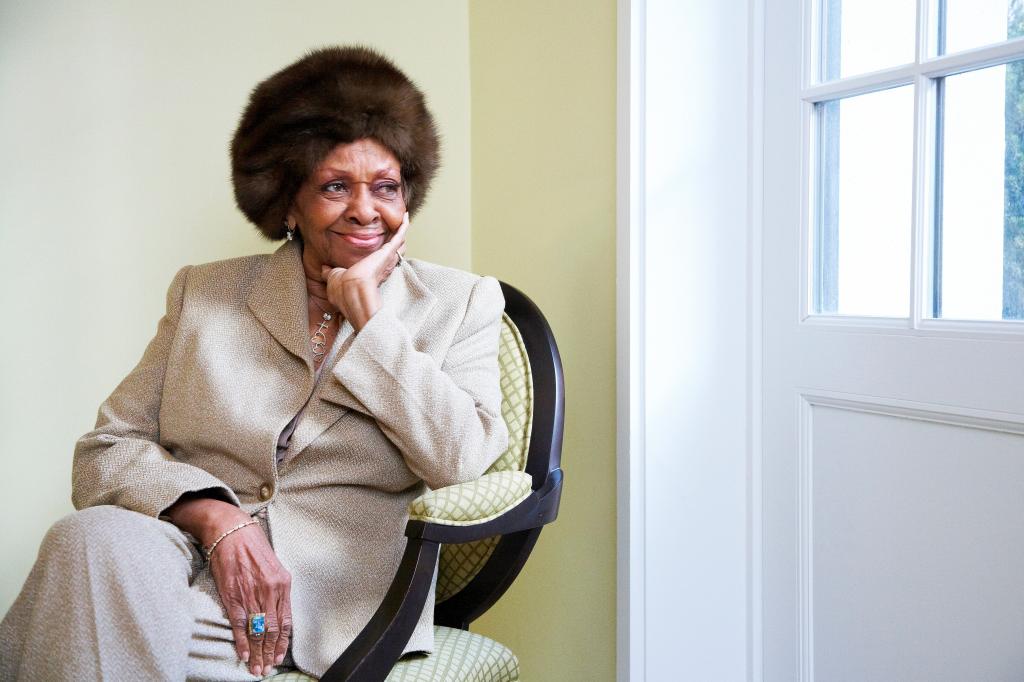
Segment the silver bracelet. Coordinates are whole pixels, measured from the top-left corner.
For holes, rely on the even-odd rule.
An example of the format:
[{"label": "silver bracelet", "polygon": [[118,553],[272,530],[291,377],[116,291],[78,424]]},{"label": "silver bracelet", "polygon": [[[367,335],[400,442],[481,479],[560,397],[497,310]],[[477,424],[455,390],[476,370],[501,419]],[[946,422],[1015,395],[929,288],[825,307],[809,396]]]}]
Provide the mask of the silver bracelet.
[{"label": "silver bracelet", "polygon": [[259,523],[257,519],[253,519],[242,523],[224,532],[207,548],[203,548],[207,561],[209,561],[214,550],[221,541],[229,535],[245,527]]}]

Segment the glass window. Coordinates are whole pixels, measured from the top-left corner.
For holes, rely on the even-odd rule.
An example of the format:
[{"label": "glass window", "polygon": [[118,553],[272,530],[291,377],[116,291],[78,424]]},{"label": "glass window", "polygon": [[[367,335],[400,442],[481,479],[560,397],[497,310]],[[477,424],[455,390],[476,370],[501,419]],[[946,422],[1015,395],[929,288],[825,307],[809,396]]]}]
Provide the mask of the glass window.
[{"label": "glass window", "polygon": [[819,177],[815,248],[815,286],[814,307],[816,313],[905,318],[909,312],[910,290],[910,251],[912,228],[914,88],[907,86],[817,104],[818,121]]},{"label": "glass window", "polygon": [[995,43],[1024,35],[1024,2],[1020,0],[938,0],[938,54],[951,53]]},{"label": "glass window", "polygon": [[[917,327],[923,318],[990,321],[1024,321],[1024,0],[818,0],[819,38],[808,67],[817,67],[818,83],[804,88],[803,100],[813,106],[811,195],[808,310],[810,314],[907,319]],[[918,18],[933,32],[926,45],[918,45]],[[920,251],[914,251],[914,234],[921,240]],[[921,267],[914,267],[916,252],[922,257]]]},{"label": "glass window", "polygon": [[933,316],[977,320],[1024,319],[1024,110],[1024,62],[1019,61],[947,77],[938,83],[937,179],[933,293]]},{"label": "glass window", "polygon": [[916,0],[822,0],[822,32],[821,81],[832,80],[914,62],[915,56]]}]

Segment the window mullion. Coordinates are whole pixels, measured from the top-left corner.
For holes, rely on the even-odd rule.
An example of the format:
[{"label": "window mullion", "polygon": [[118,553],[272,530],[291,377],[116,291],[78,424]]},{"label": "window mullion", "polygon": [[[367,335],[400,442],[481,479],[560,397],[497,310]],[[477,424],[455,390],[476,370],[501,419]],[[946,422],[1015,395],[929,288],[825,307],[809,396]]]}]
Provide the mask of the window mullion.
[{"label": "window mullion", "polygon": [[[934,196],[933,174],[929,172],[929,162],[934,146],[928,132],[932,127],[932,109],[929,101],[930,81],[918,71],[914,79],[915,111],[914,136],[912,220],[910,280],[910,315],[912,328],[919,328],[921,319],[926,316],[926,309],[932,299],[928,285],[932,279],[933,265],[928,259],[933,231],[931,227],[932,211],[928,209],[932,205],[930,198]],[[928,59],[931,46],[931,11],[936,5],[941,6],[945,0],[917,0],[916,45],[916,62],[918,67]]]},{"label": "window mullion", "polygon": [[951,55],[927,59],[924,63],[907,64],[889,69],[810,86],[803,89],[801,96],[804,102],[814,103],[857,95],[913,83],[919,75],[934,79],[979,68],[1002,64],[1024,57],[1024,37],[1003,43]]},{"label": "window mullion", "polygon": [[937,78],[991,66],[995,66],[1019,59],[1024,56],[1024,38],[1016,38],[1003,42],[927,59],[922,65],[921,73],[932,78]]},{"label": "window mullion", "polygon": [[934,209],[937,195],[937,153],[936,82],[926,76],[919,74],[915,80],[915,111],[912,227],[911,300],[911,320],[914,328],[919,328],[922,319],[931,316],[928,310],[937,304],[931,284],[937,279],[932,257],[938,245],[936,232],[933,228],[937,214]]},{"label": "window mullion", "polygon": [[811,103],[816,103],[834,99],[843,98],[913,83],[915,78],[921,73],[922,67],[918,64],[908,64],[885,70],[820,84],[805,88],[801,94],[803,101]]},{"label": "window mullion", "polygon": [[927,58],[928,42],[927,38],[928,16],[929,8],[934,0],[917,0],[916,7],[916,14],[917,20],[915,24],[915,53],[916,57],[915,62],[919,64]]},{"label": "window mullion", "polygon": [[926,203],[932,210],[931,220],[926,221],[924,228],[928,231],[926,256],[930,265],[924,284],[930,296],[924,307],[932,318],[941,318],[942,302],[942,258],[943,236],[942,224],[943,208],[943,177],[944,171],[943,154],[945,119],[944,103],[945,79],[929,80],[932,96],[928,101],[930,119],[934,122],[934,132],[926,137],[933,142],[932,154],[925,159],[926,168],[931,170],[932,177],[927,186],[933,194],[932,199]]}]

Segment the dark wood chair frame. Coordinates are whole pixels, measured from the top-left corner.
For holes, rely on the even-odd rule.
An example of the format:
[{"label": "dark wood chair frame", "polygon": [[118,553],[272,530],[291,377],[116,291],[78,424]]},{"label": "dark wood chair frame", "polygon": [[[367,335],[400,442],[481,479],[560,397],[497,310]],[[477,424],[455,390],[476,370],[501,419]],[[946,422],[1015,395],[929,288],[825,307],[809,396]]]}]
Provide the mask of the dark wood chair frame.
[{"label": "dark wood chair frame", "polygon": [[466,587],[435,607],[435,624],[463,629],[489,609],[506,591],[520,572],[536,543],[542,528],[557,517],[562,487],[561,452],[564,416],[564,385],[561,361],[553,335],[544,316],[530,298],[502,281],[501,286],[506,302],[505,311],[519,330],[530,361],[534,396],[533,419],[526,471],[533,479],[531,496],[512,509],[488,522],[467,526],[450,526],[411,520],[406,526],[407,547],[393,581],[378,610],[352,643],[321,678],[322,682],[380,682],[385,680],[400,656],[420,617],[430,588],[441,544],[467,543],[499,535],[500,539],[486,563]]}]

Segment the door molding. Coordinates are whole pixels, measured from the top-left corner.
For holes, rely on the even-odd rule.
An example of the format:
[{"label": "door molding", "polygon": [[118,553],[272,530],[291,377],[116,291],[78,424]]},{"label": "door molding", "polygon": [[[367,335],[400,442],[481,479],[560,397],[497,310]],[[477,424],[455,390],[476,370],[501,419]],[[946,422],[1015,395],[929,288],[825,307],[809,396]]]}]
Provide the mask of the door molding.
[{"label": "door molding", "polygon": [[645,642],[645,526],[644,385],[644,294],[642,273],[644,269],[644,128],[642,118],[645,107],[644,71],[645,59],[645,0],[617,0],[617,271],[616,276],[617,332],[617,588],[616,603],[617,665],[616,678],[620,682],[645,680],[644,658]]}]

